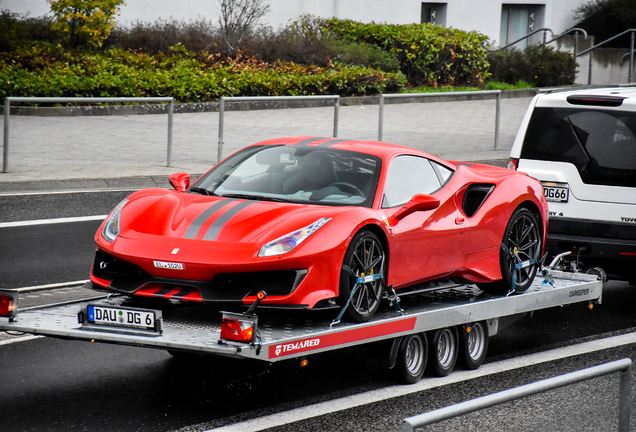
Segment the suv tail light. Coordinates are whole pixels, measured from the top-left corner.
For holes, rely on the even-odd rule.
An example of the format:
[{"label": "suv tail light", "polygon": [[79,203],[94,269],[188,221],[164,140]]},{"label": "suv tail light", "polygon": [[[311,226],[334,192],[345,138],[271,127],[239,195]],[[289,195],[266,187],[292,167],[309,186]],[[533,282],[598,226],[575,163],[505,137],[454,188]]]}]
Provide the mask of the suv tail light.
[{"label": "suv tail light", "polygon": [[507,164],[506,168],[513,170],[517,170],[518,166],[519,159],[517,158],[509,158]]}]

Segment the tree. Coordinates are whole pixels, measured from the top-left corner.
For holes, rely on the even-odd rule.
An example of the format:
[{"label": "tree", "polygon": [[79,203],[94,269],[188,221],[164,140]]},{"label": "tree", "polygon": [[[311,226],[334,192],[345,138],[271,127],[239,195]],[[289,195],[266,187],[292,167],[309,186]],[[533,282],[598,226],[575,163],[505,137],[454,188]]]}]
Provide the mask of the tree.
[{"label": "tree", "polygon": [[223,37],[228,56],[234,57],[241,43],[246,36],[250,34],[254,27],[269,10],[270,6],[266,0],[219,0],[220,13],[219,24],[221,33]]},{"label": "tree", "polygon": [[53,30],[63,33],[68,33],[71,46],[76,47],[84,43],[86,43],[94,47],[100,47],[113,29],[115,17],[126,0],[47,0],[51,6],[51,10],[54,16]]},{"label": "tree", "polygon": [[[597,44],[610,38],[626,30],[636,28],[636,2],[633,0],[591,0],[584,4],[575,10],[575,18],[578,27],[585,29],[589,34],[595,36]],[[609,46],[618,47],[624,47],[628,36],[611,42]]]}]

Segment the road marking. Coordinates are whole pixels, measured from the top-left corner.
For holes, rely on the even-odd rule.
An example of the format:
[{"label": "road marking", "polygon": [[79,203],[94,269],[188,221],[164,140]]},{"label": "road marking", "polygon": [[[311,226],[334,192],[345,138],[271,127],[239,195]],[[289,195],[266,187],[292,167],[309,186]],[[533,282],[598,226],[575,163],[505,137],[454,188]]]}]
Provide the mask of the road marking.
[{"label": "road marking", "polygon": [[44,219],[38,220],[24,221],[6,222],[0,223],[0,228],[8,228],[28,226],[41,225],[52,224],[67,223],[82,222],[104,220],[108,215],[97,215],[95,216],[73,217],[66,218]]},{"label": "road marking", "polygon": [[364,405],[402,396],[498,373],[531,366],[570,357],[630,344],[636,343],[636,332],[622,335],[606,338],[519,357],[482,365],[479,369],[472,371],[456,371],[444,378],[424,379],[412,385],[405,385],[393,386],[299,408],[205,431],[206,432],[254,432],[276,427]]},{"label": "road marking", "polygon": [[49,195],[62,194],[98,193],[103,192],[134,192],[140,190],[140,188],[128,188],[124,189],[88,189],[84,190],[80,189],[76,190],[49,191],[23,192],[10,192],[0,193],[0,197],[19,196]]},{"label": "road marking", "polygon": [[42,338],[45,336],[27,335],[26,336],[10,339],[8,339],[0,341],[0,346],[7,345],[15,343],[24,342],[31,340]]}]

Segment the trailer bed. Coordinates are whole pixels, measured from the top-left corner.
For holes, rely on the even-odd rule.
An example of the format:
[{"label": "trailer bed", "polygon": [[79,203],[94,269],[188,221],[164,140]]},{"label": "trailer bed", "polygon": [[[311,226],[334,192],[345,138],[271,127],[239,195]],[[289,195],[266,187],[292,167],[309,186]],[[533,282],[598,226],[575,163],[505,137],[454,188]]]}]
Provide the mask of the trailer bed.
[{"label": "trailer bed", "polygon": [[[14,320],[0,318],[0,330],[15,331],[68,339],[148,347],[168,350],[257,359],[272,362],[426,331],[487,320],[490,335],[497,334],[497,318],[580,302],[600,303],[602,296],[602,282],[592,275],[551,271],[555,286],[544,283],[544,277],[537,276],[532,286],[524,293],[504,297],[492,296],[482,292],[475,285],[461,285],[403,297],[400,304],[404,311],[399,313],[385,301],[370,322],[360,324],[346,323],[331,324],[337,312],[331,311],[278,311],[258,309],[258,328],[254,342],[250,344],[220,340],[221,310],[218,306],[188,302],[156,301],[118,296],[19,310]],[[160,322],[156,331],[78,322],[78,314],[86,314],[88,305],[118,308],[136,308],[140,310],[153,310]]]}]

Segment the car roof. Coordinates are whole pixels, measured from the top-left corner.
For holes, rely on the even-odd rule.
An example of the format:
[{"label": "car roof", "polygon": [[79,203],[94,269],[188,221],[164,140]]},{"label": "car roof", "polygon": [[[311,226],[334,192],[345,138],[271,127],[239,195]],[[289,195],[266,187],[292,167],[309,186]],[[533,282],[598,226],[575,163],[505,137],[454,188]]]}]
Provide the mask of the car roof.
[{"label": "car roof", "polygon": [[325,147],[362,153],[378,156],[384,160],[388,160],[397,155],[406,154],[419,155],[449,166],[454,167],[453,163],[442,159],[422,151],[408,147],[390,143],[370,140],[361,140],[342,138],[321,137],[311,136],[298,136],[294,137],[277,138],[261,141],[252,145],[306,145],[310,147]]},{"label": "car roof", "polygon": [[[603,88],[594,88],[557,91],[541,94],[537,98],[535,107],[553,107],[564,108],[569,107],[619,110],[636,111],[636,87],[605,87]],[[612,106],[603,103],[604,100],[613,100],[620,101]],[[598,102],[593,101],[598,98]],[[584,102],[577,102],[577,100]]]}]

